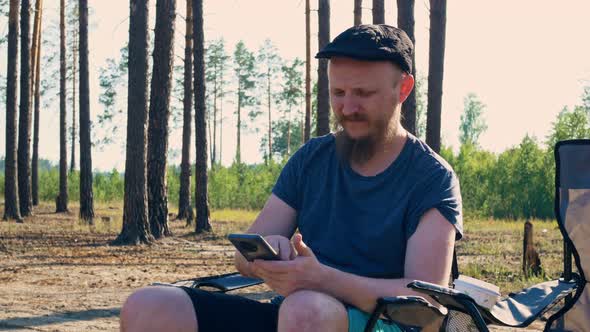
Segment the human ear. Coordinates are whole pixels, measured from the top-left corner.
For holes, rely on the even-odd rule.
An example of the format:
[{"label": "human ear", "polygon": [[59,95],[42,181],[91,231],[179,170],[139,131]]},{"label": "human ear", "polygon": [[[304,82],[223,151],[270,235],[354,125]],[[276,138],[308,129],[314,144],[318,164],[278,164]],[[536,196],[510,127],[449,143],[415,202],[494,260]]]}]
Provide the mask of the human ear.
[{"label": "human ear", "polygon": [[406,100],[409,95],[414,87],[414,82],[415,84],[414,77],[410,74],[403,74],[402,77],[400,84],[399,95],[399,102],[402,103]]}]

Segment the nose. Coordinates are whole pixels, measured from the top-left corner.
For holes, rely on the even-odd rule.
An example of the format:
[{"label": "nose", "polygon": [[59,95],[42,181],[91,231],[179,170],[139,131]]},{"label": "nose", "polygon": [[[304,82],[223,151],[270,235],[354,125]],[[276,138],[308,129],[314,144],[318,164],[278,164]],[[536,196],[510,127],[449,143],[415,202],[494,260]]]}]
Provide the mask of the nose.
[{"label": "nose", "polygon": [[358,102],[353,97],[349,96],[345,96],[342,100],[342,111],[343,115],[347,116],[356,113],[360,112],[360,106]]}]

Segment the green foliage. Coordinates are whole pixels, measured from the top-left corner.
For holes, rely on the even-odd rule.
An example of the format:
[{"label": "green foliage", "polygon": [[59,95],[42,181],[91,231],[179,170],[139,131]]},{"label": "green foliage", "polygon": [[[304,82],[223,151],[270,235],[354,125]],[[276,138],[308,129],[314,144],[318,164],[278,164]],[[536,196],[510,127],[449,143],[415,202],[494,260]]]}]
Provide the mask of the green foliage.
[{"label": "green foliage", "polygon": [[261,209],[268,198],[282,168],[283,164],[275,163],[271,161],[268,166],[264,165],[247,165],[236,163],[227,168],[223,167],[216,167],[210,172],[209,185],[209,200],[210,206],[214,209],[225,208],[229,207],[241,209]]},{"label": "green foliage", "polygon": [[584,89],[582,96],[582,102],[583,106],[588,114],[590,114],[590,86],[585,86]]},{"label": "green foliage", "polygon": [[[234,69],[238,86],[237,90],[238,100],[238,107],[241,108],[254,106],[258,104],[258,100],[255,94],[257,70],[256,67],[256,59],[253,53],[247,49],[243,41],[239,41],[234,52]],[[249,113],[250,118],[254,119],[260,114],[260,110],[252,109]]]},{"label": "green foliage", "polygon": [[414,86],[416,97],[416,136],[424,140],[426,135],[426,120],[427,116],[426,111],[426,102],[425,100],[427,92],[426,89],[426,81],[425,77],[416,75],[418,76],[415,81],[415,88]]},{"label": "green foliage", "polygon": [[106,66],[99,69],[99,85],[101,89],[99,97],[99,103],[103,106],[102,113],[97,114],[98,123],[102,130],[95,134],[98,136],[93,139],[93,144],[102,147],[113,143],[119,137],[125,137],[119,133],[121,129],[125,129],[124,109],[120,104],[122,99],[117,98],[120,92],[126,90],[128,66],[128,47],[127,45],[120,49],[120,59],[116,60],[112,58],[106,59]]},{"label": "green foliage", "polygon": [[[4,19],[5,17],[8,18],[9,12],[9,0],[0,0],[0,18]],[[4,31],[2,35],[0,35],[0,46],[4,46],[2,45],[7,42],[8,34],[8,29],[4,29]]]},{"label": "green foliage", "polygon": [[[272,135],[273,143],[272,148],[273,156],[277,156],[280,158],[287,158],[301,146],[303,134],[303,125],[302,121],[289,121],[285,119],[282,119],[273,121],[273,130]],[[266,149],[268,145],[267,137],[265,135],[261,140],[260,150],[266,153]],[[289,141],[288,139],[288,134],[290,130],[291,136]],[[287,148],[288,140],[290,143],[289,151]]]},{"label": "green foliage", "polygon": [[461,144],[467,144],[478,145],[478,140],[480,135],[487,130],[487,126],[482,116],[485,108],[485,106],[478,98],[476,94],[470,93],[464,98],[464,109],[460,119],[461,120],[460,127],[460,140]]},{"label": "green foliage", "polygon": [[568,139],[589,138],[590,136],[589,110],[582,106],[575,106],[573,110],[571,111],[566,107],[560,112],[555,122],[553,122],[553,127],[551,132],[547,139],[547,145],[554,146],[557,141]]},{"label": "green foliage", "polygon": [[257,58],[259,70],[258,76],[261,81],[260,84],[265,87],[266,90],[271,89],[265,93],[270,93],[272,98],[274,87],[272,83],[276,78],[281,68],[280,63],[281,65],[282,60],[278,54],[278,50],[272,43],[270,39],[266,39],[263,44],[260,48],[258,52]]}]

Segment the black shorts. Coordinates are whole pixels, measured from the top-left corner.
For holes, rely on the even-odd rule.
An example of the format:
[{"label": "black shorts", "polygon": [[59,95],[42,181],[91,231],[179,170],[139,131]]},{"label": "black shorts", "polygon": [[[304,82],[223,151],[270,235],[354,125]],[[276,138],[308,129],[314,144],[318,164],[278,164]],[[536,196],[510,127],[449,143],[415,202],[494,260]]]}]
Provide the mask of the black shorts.
[{"label": "black shorts", "polygon": [[189,296],[197,314],[198,328],[200,332],[213,332],[211,331],[228,332],[247,331],[276,332],[278,322],[279,304],[267,303],[263,303],[236,295],[212,292],[186,287],[181,287]]}]

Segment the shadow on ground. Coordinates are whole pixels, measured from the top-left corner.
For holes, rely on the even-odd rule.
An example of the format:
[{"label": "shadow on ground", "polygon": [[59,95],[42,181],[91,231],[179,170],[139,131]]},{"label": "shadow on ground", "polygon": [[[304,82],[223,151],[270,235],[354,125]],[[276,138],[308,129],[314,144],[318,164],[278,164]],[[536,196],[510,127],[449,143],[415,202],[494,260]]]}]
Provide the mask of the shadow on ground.
[{"label": "shadow on ground", "polygon": [[26,317],[18,317],[0,320],[0,329],[5,330],[20,329],[30,327],[41,326],[64,323],[74,321],[89,321],[97,319],[115,317],[120,315],[120,308],[105,308],[103,309],[91,309],[80,311],[74,311],[58,312],[46,315]]}]

